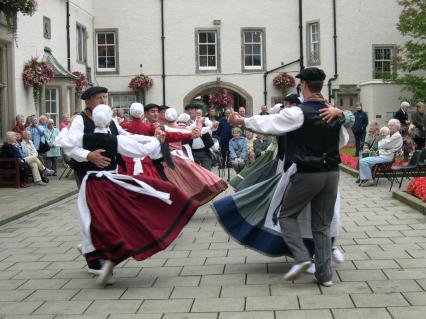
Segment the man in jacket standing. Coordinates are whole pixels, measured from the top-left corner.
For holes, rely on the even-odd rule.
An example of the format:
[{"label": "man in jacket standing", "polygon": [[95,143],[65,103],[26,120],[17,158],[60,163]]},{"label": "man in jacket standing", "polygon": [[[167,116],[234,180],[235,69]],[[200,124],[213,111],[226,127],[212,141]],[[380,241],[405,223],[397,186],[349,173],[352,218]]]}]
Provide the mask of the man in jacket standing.
[{"label": "man in jacket standing", "polygon": [[366,130],[366,129],[368,125],[368,118],[367,113],[363,112],[363,108],[362,103],[358,102],[355,107],[356,108],[356,112],[354,113],[355,117],[355,122],[352,128],[353,133],[355,138],[356,150],[356,156],[358,157],[361,150],[361,147],[365,140]]}]

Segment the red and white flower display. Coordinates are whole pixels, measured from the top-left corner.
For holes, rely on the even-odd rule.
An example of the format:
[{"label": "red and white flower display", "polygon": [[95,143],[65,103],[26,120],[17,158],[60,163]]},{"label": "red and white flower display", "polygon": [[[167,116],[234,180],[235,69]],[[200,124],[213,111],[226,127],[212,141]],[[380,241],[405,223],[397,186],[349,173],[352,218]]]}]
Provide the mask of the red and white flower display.
[{"label": "red and white flower display", "polygon": [[148,76],[144,74],[139,74],[131,80],[128,87],[136,91],[139,90],[148,91],[153,85],[153,80]]},{"label": "red and white flower display", "polygon": [[54,78],[55,76],[54,70],[47,63],[43,61],[39,61],[33,57],[24,65],[23,74],[23,78],[25,87],[33,87],[33,95],[35,103],[40,103],[41,97],[41,91],[43,86]]},{"label": "red and white flower display", "polygon": [[85,73],[83,73],[79,71],[73,71],[72,74],[78,77],[75,80],[75,88],[76,92],[81,93],[85,91],[89,86],[89,81]]}]

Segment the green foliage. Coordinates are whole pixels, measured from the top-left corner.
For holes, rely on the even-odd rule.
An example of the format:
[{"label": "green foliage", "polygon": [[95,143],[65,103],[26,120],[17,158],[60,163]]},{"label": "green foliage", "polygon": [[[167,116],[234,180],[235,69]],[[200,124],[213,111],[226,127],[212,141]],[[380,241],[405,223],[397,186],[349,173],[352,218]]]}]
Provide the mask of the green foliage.
[{"label": "green foliage", "polygon": [[399,0],[399,4],[402,6],[402,10],[397,28],[403,36],[409,37],[407,42],[398,48],[398,54],[395,60],[396,65],[405,73],[403,75],[391,80],[404,85],[406,90],[413,93],[413,100],[424,99],[426,96],[426,77],[423,75],[426,70],[426,0]]}]

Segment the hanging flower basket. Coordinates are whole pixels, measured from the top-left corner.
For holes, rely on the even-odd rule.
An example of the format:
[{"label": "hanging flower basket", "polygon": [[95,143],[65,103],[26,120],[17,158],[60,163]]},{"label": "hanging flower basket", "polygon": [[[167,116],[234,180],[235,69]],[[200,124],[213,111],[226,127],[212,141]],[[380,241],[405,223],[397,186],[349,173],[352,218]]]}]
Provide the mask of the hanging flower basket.
[{"label": "hanging flower basket", "polygon": [[209,98],[209,103],[211,107],[215,107],[217,113],[222,114],[224,113],[224,109],[229,106],[229,105],[233,100],[233,95],[228,92],[228,90],[220,88],[216,88],[212,93]]},{"label": "hanging flower basket", "polygon": [[23,73],[24,87],[33,87],[33,95],[34,101],[36,105],[40,105],[41,103],[42,89],[45,84],[52,80],[55,76],[54,70],[47,63],[43,61],[39,61],[33,57],[24,65]]},{"label": "hanging flower basket", "polygon": [[153,80],[148,76],[144,74],[139,74],[131,80],[129,84],[129,88],[133,89],[135,91],[138,102],[145,104],[145,92],[149,90],[153,85]]},{"label": "hanging flower basket", "polygon": [[33,15],[37,8],[37,0],[0,0],[0,10],[4,15],[6,19],[6,23],[15,40],[16,39],[17,29],[17,15],[20,11],[23,15],[27,15],[29,16]]},{"label": "hanging flower basket", "polygon": [[280,90],[282,94],[283,98],[284,97],[289,93],[290,89],[295,87],[295,79],[293,76],[286,72],[282,72],[273,78],[273,83],[274,87]]},{"label": "hanging flower basket", "polygon": [[85,73],[83,73],[79,71],[73,71],[72,74],[78,77],[75,80],[75,89],[77,93],[81,93],[85,91],[89,86],[89,81]]}]

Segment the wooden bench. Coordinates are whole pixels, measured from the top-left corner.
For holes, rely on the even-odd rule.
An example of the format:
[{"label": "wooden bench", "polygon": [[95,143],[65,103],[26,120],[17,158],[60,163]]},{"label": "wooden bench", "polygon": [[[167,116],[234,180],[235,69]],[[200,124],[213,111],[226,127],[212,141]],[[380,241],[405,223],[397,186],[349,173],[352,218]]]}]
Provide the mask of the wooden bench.
[{"label": "wooden bench", "polygon": [[[17,158],[0,158],[0,163],[5,163],[14,164],[14,168],[1,168],[2,164],[0,164],[0,185],[13,185],[18,188],[20,188],[20,160]],[[13,176],[13,179],[9,178]]]}]

